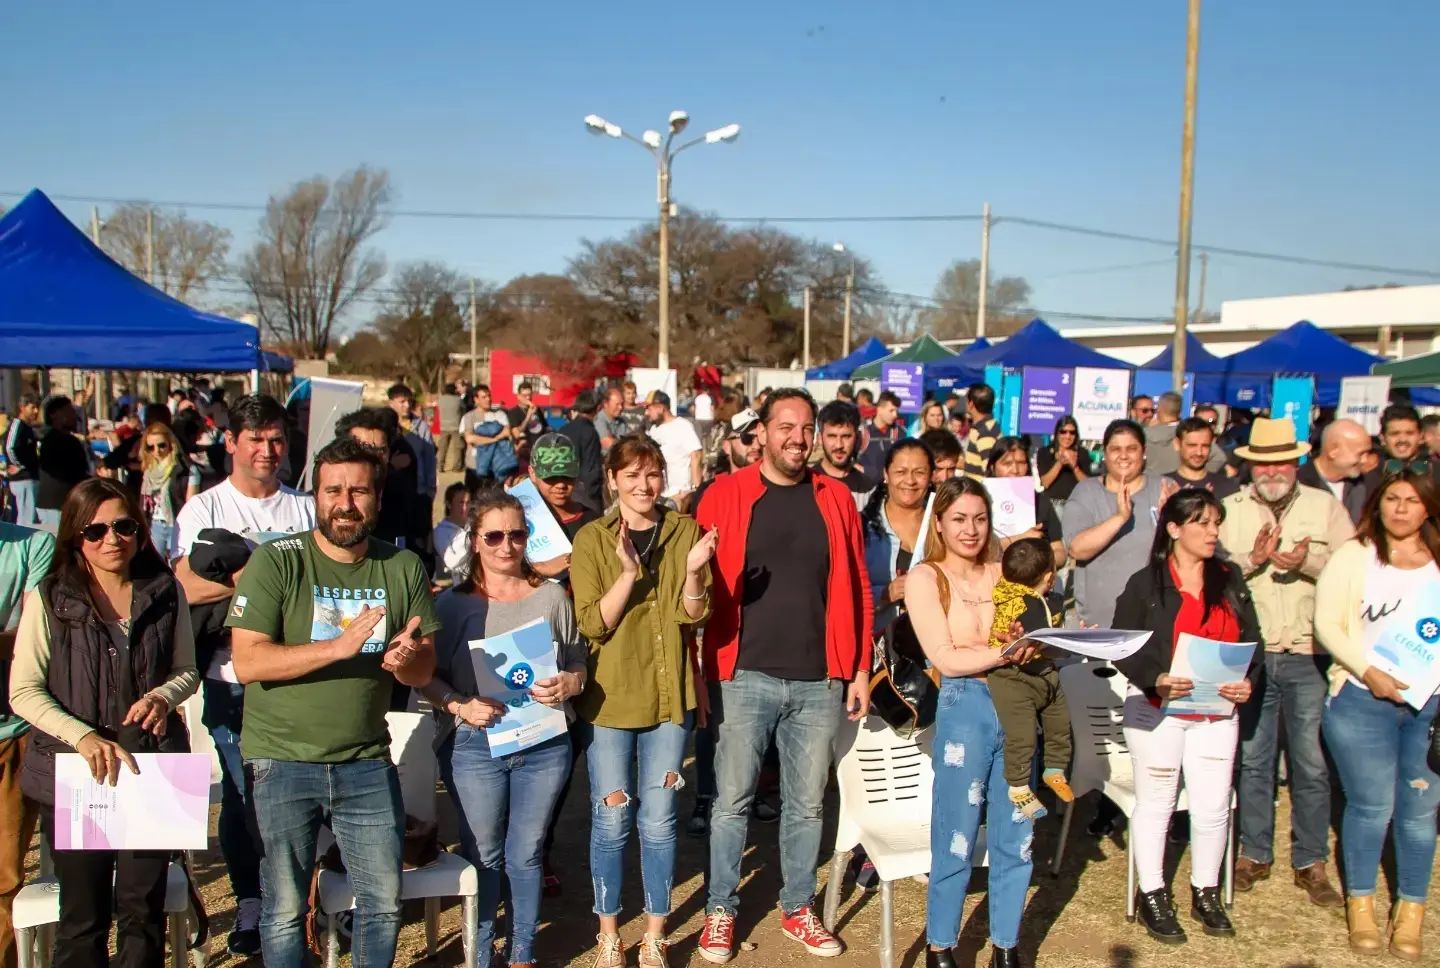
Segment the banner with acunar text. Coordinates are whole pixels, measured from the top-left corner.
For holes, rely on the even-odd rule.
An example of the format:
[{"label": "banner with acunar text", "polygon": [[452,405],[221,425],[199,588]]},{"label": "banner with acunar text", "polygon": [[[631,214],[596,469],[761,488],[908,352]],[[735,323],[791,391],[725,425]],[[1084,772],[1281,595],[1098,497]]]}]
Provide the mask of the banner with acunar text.
[{"label": "banner with acunar text", "polygon": [[1082,441],[1100,440],[1111,421],[1126,417],[1130,383],[1130,371],[1105,368],[1077,367],[1074,372],[1075,376],[1073,411]]},{"label": "banner with acunar text", "polygon": [[1388,404],[1391,378],[1387,375],[1376,376],[1348,377],[1341,379],[1339,402],[1336,414],[1336,419],[1351,419],[1361,424],[1370,436],[1380,433],[1380,415]]}]

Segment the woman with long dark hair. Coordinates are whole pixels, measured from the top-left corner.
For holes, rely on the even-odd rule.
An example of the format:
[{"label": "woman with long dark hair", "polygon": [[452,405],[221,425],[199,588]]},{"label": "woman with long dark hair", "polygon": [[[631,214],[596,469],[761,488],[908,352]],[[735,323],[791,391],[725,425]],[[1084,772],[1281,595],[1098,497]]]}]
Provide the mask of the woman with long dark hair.
[{"label": "woman with long dark hair", "polygon": [[1073,416],[1067,414],[1057,420],[1050,443],[1039,450],[1036,456],[1036,468],[1040,478],[1040,487],[1051,501],[1061,505],[1068,499],[1076,484],[1091,477],[1094,473],[1088,450],[1080,446],[1078,424]]},{"label": "woman with long dark hair", "polygon": [[521,503],[497,489],[480,491],[470,503],[471,563],[466,579],[437,598],[435,608],[443,627],[436,637],[436,674],[422,692],[434,704],[439,728],[437,746],[440,771],[459,815],[462,851],[479,871],[477,950],[485,957],[493,945],[502,871],[508,877],[510,935],[506,948],[507,965],[533,965],[533,939],[538,926],[542,887],[542,847],[552,810],[570,773],[572,752],[569,737],[563,734],[512,754],[493,756],[486,730],[504,716],[506,705],[480,695],[469,642],[497,636],[544,619],[556,644],[558,675],[538,680],[529,691],[534,700],[573,715],[569,702],[586,687],[585,646],[577,631],[569,598],[561,584],[541,578],[524,555],[529,534]]},{"label": "woman with long dark hair", "polygon": [[915,549],[919,546],[920,530],[933,475],[934,457],[929,447],[917,438],[903,438],[886,453],[882,482],[872,493],[863,514],[866,565],[875,608],[874,633],[879,636],[893,622],[903,601],[906,573],[912,568]]},{"label": "woman with long dark hair", "polygon": [[637,957],[641,968],[666,968],[669,943],[664,925],[671,912],[679,790],[685,749],[697,719],[704,725],[705,693],[700,677],[693,628],[709,615],[710,562],[716,543],[715,531],[704,534],[693,518],[666,509],[659,503],[665,480],[665,460],[659,445],[646,436],[624,436],[607,455],[607,480],[617,504],[605,517],[581,528],[572,554],[571,581],[580,628],[591,643],[589,665],[592,686],[576,705],[588,731],[587,756],[591,798],[590,861],[598,928],[595,968],[623,968],[626,956],[618,932],[625,853],[632,829],[639,828],[646,922]]},{"label": "woman with long dark hair", "polygon": [[[140,507],[129,490],[112,479],[88,478],[69,491],[61,508],[56,553],[51,573],[26,598],[16,639],[10,689],[12,710],[34,726],[20,773],[24,794],[42,805],[42,832],[54,845],[55,754],[75,752],[84,758],[95,780],[115,784],[122,769],[139,773],[133,753],[188,752],[188,737],[177,708],[199,685],[189,610],[181,587],[153,547]],[[117,927],[117,964],[131,968],[161,965],[164,954],[164,898],[169,855],[164,851],[55,850],[51,852],[60,889],[60,915],[54,963],[58,968],[92,968],[109,964],[108,939],[112,917]]]},{"label": "woman with long dark hair", "polygon": [[[1384,478],[1367,502],[1355,538],[1335,550],[1316,584],[1315,634],[1333,657],[1330,695],[1322,721],[1324,737],[1335,762],[1346,799],[1340,837],[1350,947],[1361,953],[1376,953],[1383,946],[1375,904],[1377,873],[1388,826],[1394,839],[1396,877],[1391,886],[1399,897],[1389,920],[1390,952],[1409,961],[1422,959],[1421,930],[1436,848],[1436,820],[1440,797],[1440,776],[1426,760],[1440,696],[1404,696],[1407,686],[1375,664],[1372,658],[1415,638],[1434,641],[1435,593],[1440,575],[1440,495],[1430,473],[1407,468]],[[1416,620],[1416,602],[1425,604]]]},{"label": "woman with long dark hair", "polygon": [[[1235,932],[1219,896],[1218,882],[1227,842],[1234,763],[1239,734],[1236,710],[1224,715],[1172,715],[1162,711],[1163,702],[1191,695],[1195,683],[1169,674],[1177,641],[1183,633],[1225,643],[1262,642],[1256,610],[1240,568],[1216,555],[1224,508],[1210,491],[1188,488],[1171,497],[1161,510],[1147,565],[1131,576],[1117,603],[1114,620],[1116,628],[1153,630],[1150,638],[1135,654],[1114,663],[1130,682],[1124,709],[1124,732],[1134,767],[1136,802],[1131,817],[1131,846],[1138,875],[1140,916],[1152,938],[1177,945],[1187,940],[1163,875],[1166,836],[1183,777],[1189,800],[1191,857],[1191,913],[1209,935],[1232,936]],[[1263,666],[1252,659],[1248,678],[1219,685],[1219,695],[1238,706],[1250,699],[1253,678]]]},{"label": "woman with long dark hair", "polygon": [[916,567],[907,578],[904,598],[918,639],[932,667],[942,675],[935,726],[935,777],[932,796],[931,843],[932,863],[927,894],[927,968],[951,968],[974,857],[972,853],[986,801],[1004,808],[990,811],[987,829],[989,857],[988,894],[992,968],[1018,968],[1018,934],[1032,867],[1033,820],[1012,807],[1004,771],[1004,732],[992,703],[985,674],[1003,665],[1028,663],[1037,653],[1028,643],[1009,655],[988,646],[994,617],[993,590],[1001,575],[991,536],[989,494],[980,483],[964,477],[949,480],[937,487],[931,533],[927,537],[924,567]]}]

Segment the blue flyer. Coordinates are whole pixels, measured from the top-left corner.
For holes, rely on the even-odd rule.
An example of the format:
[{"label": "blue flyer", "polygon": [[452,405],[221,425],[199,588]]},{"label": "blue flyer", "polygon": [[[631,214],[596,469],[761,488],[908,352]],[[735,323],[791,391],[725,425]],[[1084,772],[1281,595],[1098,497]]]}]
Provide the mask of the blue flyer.
[{"label": "blue flyer", "polygon": [[499,757],[519,752],[567,732],[567,720],[564,711],[537,702],[529,692],[536,682],[555,676],[558,672],[557,647],[548,621],[538,619],[502,635],[473,640],[468,643],[476,676],[478,696],[501,702],[510,708],[505,717],[486,729],[492,756]]},{"label": "blue flyer", "polygon": [[1407,703],[1418,711],[1440,687],[1440,581],[1432,580],[1405,596],[1400,608],[1388,616],[1379,634],[1369,647],[1369,656],[1371,663],[1407,686],[1402,692]]},{"label": "blue flyer", "polygon": [[1191,694],[1182,698],[1167,700],[1162,704],[1162,712],[1167,715],[1194,715],[1227,717],[1233,713],[1235,704],[1219,695],[1218,687],[1223,684],[1237,682],[1245,678],[1257,643],[1226,643],[1182,632],[1177,641],[1169,674],[1174,677],[1189,679],[1194,684]]},{"label": "blue flyer", "polygon": [[571,552],[572,546],[563,529],[532,481],[526,478],[506,492],[518,500],[522,505],[530,534],[527,542],[526,555],[531,562],[545,562]]}]

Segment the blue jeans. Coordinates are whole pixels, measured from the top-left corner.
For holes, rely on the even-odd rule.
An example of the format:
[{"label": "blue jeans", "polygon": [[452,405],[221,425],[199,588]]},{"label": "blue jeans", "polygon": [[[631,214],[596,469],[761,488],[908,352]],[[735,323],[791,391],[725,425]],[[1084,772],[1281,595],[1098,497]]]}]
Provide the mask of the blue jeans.
[{"label": "blue jeans", "polygon": [[1365,688],[1348,681],[1338,694],[1328,700],[1323,720],[1324,735],[1339,773],[1345,801],[1340,840],[1347,896],[1374,895],[1387,826],[1393,826],[1399,898],[1425,904],[1436,848],[1436,820],[1440,797],[1440,776],[1427,767],[1428,731],[1440,705],[1440,697],[1432,696],[1420,712],[1375,697]]},{"label": "blue jeans", "polygon": [[[1010,802],[1004,771],[1004,734],[985,682],[967,678],[942,679],[935,726],[931,832],[932,861],[927,896],[927,942],[937,948],[955,947],[973,864],[972,852],[984,813],[989,857],[988,896],[991,945],[1000,948],[1014,948],[1016,944],[1032,868],[1033,823]],[[986,809],[986,801],[999,807],[993,815]]]},{"label": "blue jeans", "polygon": [[218,826],[219,842],[234,896],[238,899],[256,899],[261,898],[259,842],[251,799],[247,796],[244,766],[240,750],[240,737],[237,724],[243,709],[244,686],[238,684],[207,679],[203,681],[205,721],[216,749],[222,773],[220,813]]},{"label": "blue jeans", "polygon": [[61,509],[36,508],[35,513],[39,524],[51,528],[57,528],[60,522],[61,514]]},{"label": "blue jeans", "polygon": [[[643,729],[626,729],[592,725],[587,728],[587,756],[592,814],[590,837],[590,858],[594,895],[594,914],[614,917],[620,913],[623,878],[623,857],[632,827],[638,827],[646,914],[658,917],[670,914],[676,847],[677,792],[684,786],[681,770],[692,722],[690,713],[682,725],[666,722]],[[625,802],[617,807],[604,801],[617,791],[624,792]]]},{"label": "blue jeans", "polygon": [[1326,656],[1271,652],[1264,655],[1264,675],[1254,696],[1239,709],[1241,738],[1238,790],[1238,822],[1241,856],[1267,865],[1274,862],[1274,824],[1275,768],[1282,717],[1288,752],[1292,831],[1291,866],[1298,870],[1329,859],[1330,779],[1321,744],[1321,721],[1328,687],[1327,670],[1331,660]]},{"label": "blue jeans", "polygon": [[28,527],[32,527],[39,523],[35,505],[36,493],[38,486],[38,481],[34,480],[12,481],[7,482],[14,498],[16,510],[16,524]]},{"label": "blue jeans", "polygon": [[816,869],[822,833],[822,805],[832,757],[832,744],[843,714],[844,684],[836,680],[803,681],[784,680],[751,670],[737,670],[733,679],[712,685],[711,715],[718,731],[715,764],[717,794],[711,810],[710,861],[707,909],[721,907],[733,914],[738,908],[738,889],[751,804],[768,746],[773,735],[779,756],[782,805],[779,840],[782,880],[779,902],[787,914],[811,905],[816,887]]},{"label": "blue jeans", "polygon": [[486,730],[462,724],[439,751],[439,770],[457,810],[462,852],[477,867],[479,928],[475,949],[485,956],[493,945],[503,869],[510,886],[510,933],[508,957],[511,963],[532,962],[533,941],[537,929],[542,891],[542,847],[551,813],[572,766],[569,736],[556,737],[524,751],[496,759],[491,756]]},{"label": "blue jeans", "polygon": [[174,527],[173,523],[161,521],[151,521],[149,526],[152,544],[163,559],[169,561],[169,547]]},{"label": "blue jeans", "polygon": [[333,764],[285,761],[259,758],[246,761],[252,777],[254,804],[263,842],[261,939],[264,964],[284,968],[303,965],[307,959],[304,926],[311,876],[316,860],[318,830],[328,823],[339,845],[356,901],[351,953],[355,968],[392,965],[400,923],[402,841],[404,817],[397,772],[388,761],[375,759]]}]

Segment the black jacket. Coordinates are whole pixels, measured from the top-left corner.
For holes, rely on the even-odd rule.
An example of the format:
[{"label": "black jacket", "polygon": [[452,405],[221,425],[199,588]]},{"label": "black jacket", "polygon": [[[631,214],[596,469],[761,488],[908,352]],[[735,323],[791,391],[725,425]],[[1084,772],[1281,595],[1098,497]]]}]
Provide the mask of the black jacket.
[{"label": "black jacket", "polygon": [[91,475],[85,444],[72,433],[50,429],[41,439],[39,446],[39,484],[37,490],[36,507],[49,510],[60,510],[70,490]]},{"label": "black jacket", "polygon": [[[1158,587],[1148,563],[1131,577],[1116,603],[1113,627],[1118,629],[1151,630],[1153,634],[1140,649],[1130,656],[1114,663],[1131,684],[1155,698],[1155,682],[1160,675],[1168,673],[1172,663],[1174,647],[1174,624],[1181,605],[1181,597],[1169,568],[1165,567]],[[1238,567],[1227,564],[1225,596],[1236,616],[1240,627],[1240,641],[1263,643],[1258,617],[1251,594]],[[1258,644],[1247,677],[1255,685],[1264,666],[1258,660],[1263,654],[1263,644]]]},{"label": "black jacket", "polygon": [[36,480],[39,472],[38,439],[32,426],[17,417],[14,421],[14,430],[7,430],[7,437],[13,434],[13,447],[6,448],[8,459],[23,470],[9,477],[11,481],[25,481]]},{"label": "black jacket", "polygon": [[571,440],[576,448],[580,468],[575,491],[575,499],[601,515],[606,511],[603,490],[603,461],[601,440],[592,418],[585,416],[577,416],[561,428],[559,432]]},{"label": "black jacket", "polygon": [[[1348,479],[1344,482],[1341,501],[1354,524],[1359,524],[1365,504],[1373,488],[1378,482],[1378,475],[1364,475],[1360,477]],[[1316,467],[1314,461],[1310,460],[1300,466],[1297,476],[1298,483],[1329,492],[1329,484],[1325,481]]]}]

